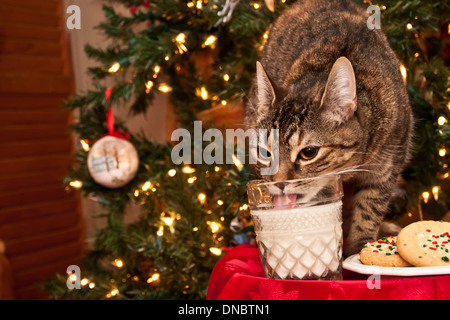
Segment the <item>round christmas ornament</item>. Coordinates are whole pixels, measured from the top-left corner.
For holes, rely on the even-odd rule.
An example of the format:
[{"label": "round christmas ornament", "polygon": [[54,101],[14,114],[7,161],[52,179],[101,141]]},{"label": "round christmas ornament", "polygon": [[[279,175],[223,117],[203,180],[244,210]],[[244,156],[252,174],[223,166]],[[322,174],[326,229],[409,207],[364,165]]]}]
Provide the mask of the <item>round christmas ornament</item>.
[{"label": "round christmas ornament", "polygon": [[108,125],[109,133],[102,138],[96,141],[90,149],[87,160],[87,165],[90,175],[98,184],[110,188],[118,188],[122,187],[131,181],[135,176],[137,172],[139,164],[139,157],[134,145],[127,140],[128,135],[114,130],[114,126],[111,108],[108,113]]}]

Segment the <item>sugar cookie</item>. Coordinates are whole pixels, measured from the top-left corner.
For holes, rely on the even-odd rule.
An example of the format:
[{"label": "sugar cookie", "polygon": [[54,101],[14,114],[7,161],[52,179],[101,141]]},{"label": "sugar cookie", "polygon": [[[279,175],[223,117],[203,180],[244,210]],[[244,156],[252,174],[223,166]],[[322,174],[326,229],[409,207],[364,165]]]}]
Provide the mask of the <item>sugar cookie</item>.
[{"label": "sugar cookie", "polygon": [[441,221],[420,221],[411,224],[403,228],[397,236],[397,249],[401,257],[413,265],[418,267],[439,266],[450,266],[450,255],[449,251],[450,247],[450,223]]},{"label": "sugar cookie", "polygon": [[372,265],[386,267],[407,267],[412,266],[403,259],[399,254],[397,250],[396,241],[396,237],[390,236],[388,237],[384,237],[374,242],[368,243],[364,246],[360,253],[359,257],[361,262],[366,265]]}]

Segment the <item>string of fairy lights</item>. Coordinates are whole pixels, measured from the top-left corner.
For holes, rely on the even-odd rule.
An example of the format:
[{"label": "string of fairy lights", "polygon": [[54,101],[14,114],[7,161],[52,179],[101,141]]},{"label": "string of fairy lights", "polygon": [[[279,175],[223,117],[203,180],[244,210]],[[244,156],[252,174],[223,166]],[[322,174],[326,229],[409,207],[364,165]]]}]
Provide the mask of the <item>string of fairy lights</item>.
[{"label": "string of fairy lights", "polygon": [[[145,83],[145,93],[148,94],[155,89],[163,93],[169,93],[173,90],[167,83],[163,82],[155,84],[162,70],[161,65],[156,64],[150,69],[151,73]],[[176,48],[173,53],[169,53],[164,56],[164,62],[169,62],[172,54],[182,55],[189,51],[189,46],[187,36],[183,31],[173,36],[172,40]],[[165,230],[164,226],[167,226],[171,233],[174,233],[174,225],[180,218],[179,214],[171,212],[162,212],[160,218],[161,223],[156,232],[156,237],[163,237]],[[172,178],[181,173],[188,184],[192,184],[196,182],[198,173],[193,167],[186,165],[178,169],[172,168],[167,171],[168,177]],[[159,186],[158,182],[149,180],[144,182],[137,188],[133,192],[132,196],[136,199],[157,192]],[[202,85],[195,89],[195,95],[203,100],[210,100],[216,104],[224,106],[228,104],[228,101],[218,98],[218,96],[209,92],[206,85]],[[437,185],[428,190],[424,190],[421,195],[419,201],[419,207],[420,215],[422,215],[421,211],[420,202],[427,204],[431,197],[437,201],[441,190],[441,186]],[[218,39],[216,35],[211,34],[204,38],[201,47],[214,49]],[[206,223],[212,234],[218,233],[223,227],[221,223],[217,221],[206,220]],[[146,283],[155,285],[159,282],[161,274],[156,271],[146,278]],[[106,70],[111,74],[117,73],[122,67],[121,62],[115,62]],[[193,8],[202,9],[204,1],[198,0],[188,2],[186,7]],[[92,289],[96,287],[96,283],[84,277],[80,282],[82,286]],[[73,180],[68,183],[71,188],[76,189],[82,189],[84,182],[79,180]],[[196,195],[198,201],[201,205],[205,205],[208,201],[207,196],[203,191]],[[437,120],[438,128],[447,125],[448,121],[446,115],[440,115]],[[119,269],[124,268],[124,261],[119,258],[115,258],[110,264]],[[79,142],[81,147],[85,152],[89,152],[90,148],[89,141],[85,139],[80,139]],[[111,298],[116,296],[120,293],[117,286],[113,286],[110,291],[106,294],[106,298]],[[445,146],[441,146],[438,150],[437,155],[443,159],[447,156],[447,150]],[[415,28],[413,23],[419,19],[416,15],[412,22],[408,22],[405,26],[406,30],[413,32]],[[402,63],[400,69],[405,85],[408,77],[408,71]],[[219,256],[222,254],[222,249],[218,247],[210,247],[209,250],[212,254]],[[229,82],[232,78],[228,72],[223,72],[221,76],[224,82]],[[263,35],[261,40],[259,49],[262,49],[268,37],[268,30]],[[241,170],[243,165],[236,156],[233,155],[233,160],[236,167]],[[263,5],[258,2],[252,2],[251,5],[255,10],[259,10]],[[248,210],[248,204],[241,204],[238,210],[243,211]],[[214,204],[219,207],[224,204],[223,199],[217,199]],[[75,273],[68,277],[73,283],[76,279]],[[450,174],[446,172],[439,178],[447,179]],[[223,169],[219,166],[215,166],[214,171],[219,172]],[[194,226],[191,231],[197,232],[200,227]],[[447,102],[447,107],[450,112],[450,102]],[[132,280],[138,281],[137,276],[133,276]],[[418,52],[413,56],[418,58],[420,54]],[[386,10],[386,6],[382,5],[381,10]],[[205,210],[207,214],[211,214],[211,210]],[[448,165],[444,163],[444,168],[447,169]],[[407,216],[412,217],[411,212]],[[224,221],[224,217],[221,217],[221,221]],[[285,0],[280,1],[285,4]],[[418,37],[417,32],[414,36]]]},{"label": "string of fairy lights", "polygon": [[[175,225],[176,221],[181,219],[181,214],[169,210],[161,212],[159,219],[161,222],[156,232],[156,237],[163,237],[165,232],[165,225],[173,236],[175,233]],[[196,169],[188,165],[185,165],[177,169],[173,168],[169,169],[166,174],[170,178],[174,178],[177,174],[182,174],[184,179],[188,184],[192,184],[196,182],[198,177],[195,175],[200,173]],[[156,193],[160,184],[149,179],[143,183],[133,191],[133,196],[136,200],[142,196],[146,197]],[[216,234],[221,231],[224,227],[221,223],[226,219],[222,216],[220,221],[206,220],[206,225],[212,234]],[[158,285],[161,274],[156,270],[147,276],[146,283],[154,285]],[[91,289],[96,288],[95,281],[84,276],[80,281],[81,286]],[[105,296],[107,298],[112,298],[120,294],[119,287],[112,282],[112,286]],[[116,258],[109,263],[117,269],[124,269],[125,263],[121,258]],[[208,249],[211,254],[218,256],[222,256],[223,249],[217,246],[211,246]],[[206,205],[207,201],[207,196],[203,191],[196,195],[198,202],[202,205]],[[81,189],[83,186],[83,182],[79,180],[73,180],[68,183],[73,189]],[[79,141],[82,148],[87,153],[90,149],[89,142],[83,139]],[[242,162],[233,154],[234,165],[240,170],[243,168]],[[247,211],[250,207],[245,203],[239,206],[239,212]],[[141,281],[137,275],[132,276],[127,273],[127,277],[134,281]],[[218,207],[224,205],[223,199],[217,199],[214,204]],[[76,274],[72,274],[67,278],[74,283],[77,279]],[[214,172],[218,173],[224,170],[221,166],[214,166]],[[212,209],[204,207],[206,214],[212,214]],[[199,231],[199,226],[195,226],[191,229],[194,233]],[[217,239],[218,243],[224,239],[221,237]],[[95,200],[98,198],[92,198]]]}]

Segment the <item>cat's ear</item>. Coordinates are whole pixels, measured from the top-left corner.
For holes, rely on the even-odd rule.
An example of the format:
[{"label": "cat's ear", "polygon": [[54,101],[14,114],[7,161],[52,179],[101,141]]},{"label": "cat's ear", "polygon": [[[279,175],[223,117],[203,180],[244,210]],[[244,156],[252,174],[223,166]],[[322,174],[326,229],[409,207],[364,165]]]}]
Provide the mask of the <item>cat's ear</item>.
[{"label": "cat's ear", "polygon": [[348,120],[353,115],[357,108],[356,85],[355,76],[351,62],[346,57],[340,57],[334,64],[329,75],[323,96],[322,95],[321,106],[323,114],[328,120],[334,121],[341,123]]},{"label": "cat's ear", "polygon": [[275,100],[275,93],[270,81],[259,60],[256,64],[256,78],[257,84],[258,112],[258,116],[261,116],[267,113],[269,109],[273,104]]}]

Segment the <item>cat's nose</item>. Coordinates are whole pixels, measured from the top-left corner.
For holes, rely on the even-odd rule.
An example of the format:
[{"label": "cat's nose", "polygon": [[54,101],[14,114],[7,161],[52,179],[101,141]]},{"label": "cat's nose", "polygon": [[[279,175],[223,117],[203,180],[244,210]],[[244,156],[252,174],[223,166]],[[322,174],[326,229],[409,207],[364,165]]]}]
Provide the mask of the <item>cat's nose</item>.
[{"label": "cat's nose", "polygon": [[286,185],[287,184],[280,182],[282,183],[278,182],[280,183],[275,183],[276,188],[277,187],[282,191],[283,191]]}]

